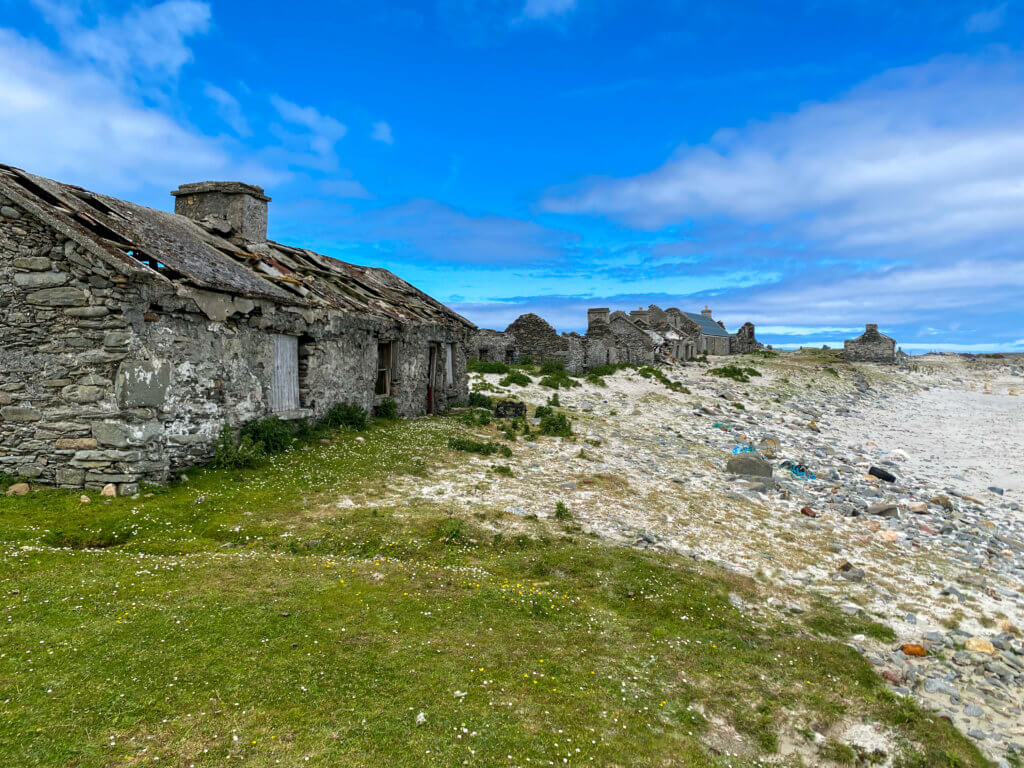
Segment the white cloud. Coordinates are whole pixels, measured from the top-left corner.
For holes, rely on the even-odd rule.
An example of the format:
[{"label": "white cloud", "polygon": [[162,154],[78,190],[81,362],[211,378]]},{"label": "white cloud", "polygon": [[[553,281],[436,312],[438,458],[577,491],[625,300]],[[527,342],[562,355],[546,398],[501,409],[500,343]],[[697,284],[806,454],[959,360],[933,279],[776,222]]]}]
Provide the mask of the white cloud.
[{"label": "white cloud", "polygon": [[322,114],[314,107],[303,107],[275,95],[271,97],[271,103],[286,122],[306,128],[307,132],[300,137],[292,135],[281,134],[283,139],[306,145],[312,156],[305,158],[293,158],[293,162],[321,169],[333,169],[337,164],[335,145],[347,132],[347,127],[336,119]]},{"label": "white cloud", "polygon": [[323,180],[319,185],[322,192],[327,195],[340,198],[363,199],[372,199],[373,195],[357,180],[349,179]]},{"label": "white cloud", "polygon": [[1005,2],[991,9],[974,13],[969,17],[965,23],[965,29],[968,33],[977,34],[983,34],[992,32],[1002,26],[1004,20],[1007,3]]},{"label": "white cloud", "polygon": [[1024,304],[1024,259],[1003,259],[986,261],[964,260],[955,263],[926,266],[913,265],[869,272],[837,279],[787,283],[763,289],[756,289],[720,299],[711,299],[715,311],[730,328],[750,319],[758,325],[802,325],[810,317],[820,324],[846,327],[856,323],[906,324],[920,322],[923,317],[938,319],[981,317],[991,312],[1011,310]]},{"label": "white cloud", "polygon": [[176,75],[192,57],[186,38],[207,31],[211,20],[210,5],[196,0],[168,0],[149,7],[134,7],[123,16],[114,18],[100,17],[94,26],[83,26],[79,5],[60,0],[33,0],[34,4],[56,29],[65,48],[75,55],[98,63],[119,76],[135,75],[142,69],[165,75]]},{"label": "white cloud", "polygon": [[0,143],[4,161],[17,164],[32,172],[99,188],[113,193],[134,190],[151,184],[169,190],[181,182],[214,177],[235,177],[267,184],[282,178],[261,166],[237,161],[228,145],[198,132],[127,94],[114,77],[62,58],[35,41],[26,40],[9,30],[0,29]]},{"label": "white cloud", "polygon": [[204,89],[204,94],[213,101],[220,117],[240,136],[247,137],[253,133],[239,102],[235,97],[225,90],[208,82]]},{"label": "white cloud", "polygon": [[531,19],[540,19],[567,13],[576,7],[576,0],[526,0],[522,13],[523,17]]},{"label": "white cloud", "polygon": [[868,82],[832,102],[808,104],[795,113],[735,130],[722,131],[706,144],[683,148],[659,169],[632,178],[590,181],[575,191],[552,192],[543,203],[549,211],[606,215],[650,228],[690,221],[735,221],[784,227],[787,232],[840,247],[908,245],[935,247],[993,236],[1014,239],[1024,228],[1024,71],[1018,58],[1008,57],[993,59],[943,58],[924,65],[892,71]]},{"label": "white cloud", "polygon": [[392,145],[394,141],[391,127],[387,122],[381,121],[373,123],[371,135],[372,140]]}]

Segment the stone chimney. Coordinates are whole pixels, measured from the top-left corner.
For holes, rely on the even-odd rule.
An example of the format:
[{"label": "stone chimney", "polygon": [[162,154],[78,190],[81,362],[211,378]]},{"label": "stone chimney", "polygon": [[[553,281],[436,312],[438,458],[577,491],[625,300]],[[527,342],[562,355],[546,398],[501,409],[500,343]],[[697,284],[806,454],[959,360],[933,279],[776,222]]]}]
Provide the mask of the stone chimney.
[{"label": "stone chimney", "polygon": [[866,333],[878,333],[878,324],[866,324]]},{"label": "stone chimney", "polygon": [[270,199],[260,187],[239,182],[224,182],[207,181],[182,185],[171,193],[175,198],[175,213],[199,222],[207,218],[214,229],[223,228],[246,241],[256,243],[265,243],[267,231],[267,205]]},{"label": "stone chimney", "polygon": [[609,308],[591,308],[587,310],[588,330],[598,326],[607,326],[609,322],[610,311]]},{"label": "stone chimney", "polygon": [[706,305],[704,309],[702,310],[701,314],[705,317],[711,319],[712,317],[712,313],[708,306]]}]

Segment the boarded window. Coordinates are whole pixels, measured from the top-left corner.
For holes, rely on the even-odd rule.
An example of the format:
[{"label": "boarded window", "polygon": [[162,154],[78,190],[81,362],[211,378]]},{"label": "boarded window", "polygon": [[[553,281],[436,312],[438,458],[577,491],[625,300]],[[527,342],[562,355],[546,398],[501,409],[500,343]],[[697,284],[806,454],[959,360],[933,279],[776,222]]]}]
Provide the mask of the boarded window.
[{"label": "boarded window", "polygon": [[446,346],[445,377],[446,386],[450,387],[454,385],[454,344],[449,342]]},{"label": "boarded window", "polygon": [[273,338],[273,370],[270,397],[272,411],[277,412],[296,410],[299,406],[298,338],[294,336],[275,334]]},{"label": "boarded window", "polygon": [[393,342],[378,343],[377,366],[377,376],[375,390],[376,395],[391,395],[393,363]]}]

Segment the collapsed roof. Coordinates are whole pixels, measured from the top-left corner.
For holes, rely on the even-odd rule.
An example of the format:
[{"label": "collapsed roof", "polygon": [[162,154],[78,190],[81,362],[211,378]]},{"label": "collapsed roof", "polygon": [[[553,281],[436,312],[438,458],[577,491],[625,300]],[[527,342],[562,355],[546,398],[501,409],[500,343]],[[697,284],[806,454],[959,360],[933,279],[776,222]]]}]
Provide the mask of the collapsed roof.
[{"label": "collapsed roof", "polygon": [[268,241],[258,244],[240,243],[215,227],[205,227],[185,216],[148,208],[34,175],[0,163],[0,192],[126,275],[142,275],[211,290],[282,303],[372,315],[405,323],[460,324],[472,329],[474,324],[387,270],[350,264],[309,250]]}]

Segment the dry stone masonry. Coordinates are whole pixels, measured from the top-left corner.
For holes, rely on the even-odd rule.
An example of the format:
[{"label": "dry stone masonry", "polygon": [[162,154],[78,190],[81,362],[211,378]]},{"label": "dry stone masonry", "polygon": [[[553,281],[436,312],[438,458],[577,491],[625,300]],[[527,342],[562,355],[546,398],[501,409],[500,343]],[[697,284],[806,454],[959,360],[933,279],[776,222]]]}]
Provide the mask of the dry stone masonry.
[{"label": "dry stone masonry", "polygon": [[746,322],[736,334],[730,335],[721,322],[714,320],[708,307],[700,313],[683,312],[676,308],[664,310],[655,305],[627,312],[611,312],[610,308],[590,308],[587,313],[588,327],[585,335],[570,333],[559,334],[547,321],[535,314],[523,314],[503,331],[480,329],[469,346],[481,360],[513,363],[525,357],[535,361],[556,360],[563,362],[569,372],[575,374],[597,366],[621,362],[641,364],[670,363],[692,359],[700,355],[719,355],[740,354],[763,348],[756,338],[754,324]]},{"label": "dry stone masonry", "polygon": [[403,416],[434,412],[469,398],[465,365],[472,324],[385,270],[357,266],[266,240],[267,198],[260,189],[235,182],[187,185],[176,191],[175,214],[152,210],[0,166],[0,472],[66,487],[117,485],[121,493],[135,492],[138,481],[164,481],[174,472],[206,459],[222,427],[276,414],[283,418],[317,417],[337,402],[353,402],[367,408],[392,398]]},{"label": "dry stone masonry", "polygon": [[855,339],[844,341],[844,352],[846,360],[852,362],[863,362],[894,363],[896,358],[895,348],[896,344],[894,339],[879,332],[877,324],[867,324],[865,333]]}]

